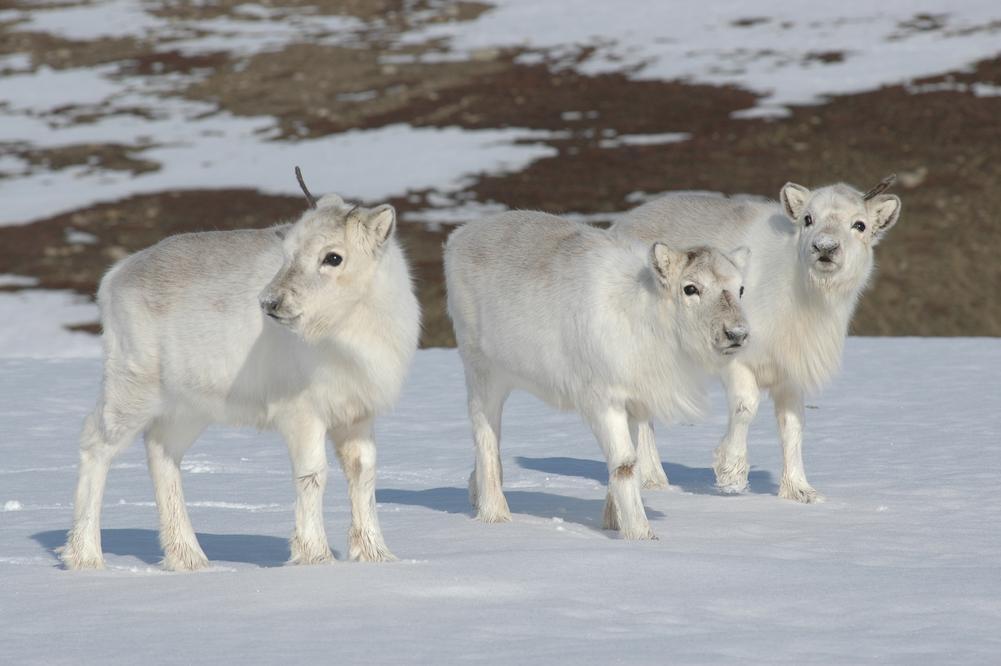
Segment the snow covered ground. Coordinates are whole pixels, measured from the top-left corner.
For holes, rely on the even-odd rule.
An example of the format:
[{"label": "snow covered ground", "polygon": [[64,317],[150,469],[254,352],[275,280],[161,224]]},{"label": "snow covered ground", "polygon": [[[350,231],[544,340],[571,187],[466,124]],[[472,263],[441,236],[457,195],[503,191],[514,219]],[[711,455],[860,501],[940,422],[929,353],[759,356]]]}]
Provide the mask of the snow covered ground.
[{"label": "snow covered ground", "polygon": [[[751,492],[739,497],[721,497],[712,489],[711,454],[724,422],[719,408],[708,423],[658,430],[672,490],[645,494],[658,542],[627,542],[599,529],[605,472],[597,446],[574,415],[556,413],[523,394],[513,396],[505,413],[505,483],[515,521],[505,525],[478,524],[468,514],[465,484],[472,460],[460,365],[454,351],[420,351],[398,409],[378,423],[380,514],[388,543],[402,561],[376,565],[343,562],[317,567],[283,567],[292,520],[293,489],[284,448],[273,435],[223,429],[209,431],[186,458],[186,490],[193,522],[214,568],[198,574],[165,574],[157,568],[156,516],[141,445],[132,446],[113,467],[105,502],[103,538],[109,569],[100,573],[61,571],[53,554],[70,524],[78,429],[95,396],[100,366],[95,359],[2,359],[0,370],[0,663],[312,662],[679,663],[995,663],[1001,647],[1001,469],[997,450],[1001,436],[1001,341],[984,339],[850,339],[842,377],[809,404],[806,456],[812,482],[829,500],[809,507],[776,498],[780,454],[767,406],[751,431]],[[344,479],[335,472],[326,497],[330,543],[343,558],[348,517]]]}]

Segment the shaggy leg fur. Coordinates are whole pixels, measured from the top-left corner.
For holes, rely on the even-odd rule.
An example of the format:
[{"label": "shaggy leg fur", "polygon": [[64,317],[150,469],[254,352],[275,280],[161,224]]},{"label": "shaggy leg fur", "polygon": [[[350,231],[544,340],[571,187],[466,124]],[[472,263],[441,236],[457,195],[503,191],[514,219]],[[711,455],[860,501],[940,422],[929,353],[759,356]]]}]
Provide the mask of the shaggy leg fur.
[{"label": "shaggy leg fur", "polygon": [[604,521],[605,526],[617,525],[622,536],[627,539],[655,539],[641,500],[639,477],[636,471],[636,454],[628,416],[624,409],[607,407],[584,415],[605,453],[609,471],[609,482]]},{"label": "shaggy leg fur", "polygon": [[618,519],[618,510],[610,490],[606,492],[606,501],[604,506],[602,527],[606,530],[619,531],[620,527]]},{"label": "shaggy leg fur", "polygon": [[95,410],[86,420],[82,432],[79,477],[74,506],[74,524],[68,535],[67,542],[60,550],[61,560],[68,569],[104,568],[104,562],[101,545],[100,522],[101,507],[109,468],[113,458],[131,443],[138,433],[142,431],[151,418],[156,396],[136,378],[121,373],[122,380],[113,380],[114,375],[106,370],[103,394]]},{"label": "shaggy leg fur", "polygon": [[321,422],[306,419],[287,425],[281,429],[288,446],[296,490],[295,519],[295,529],[290,541],[290,564],[312,564],[330,562],[333,558],[324,529],[322,500],[327,479],[328,469],[325,445],[325,427]]},{"label": "shaggy leg fur", "polygon": [[204,428],[204,423],[196,418],[178,416],[174,418],[160,418],[154,421],[145,433],[148,466],[153,483],[160,521],[160,543],[164,553],[163,568],[174,571],[189,571],[208,567],[208,560],[198,543],[186,509],[181,482],[180,463],[183,455]]},{"label": "shaggy leg fur", "polygon": [[331,434],[335,442],[336,452],[347,480],[352,516],[351,526],[348,534],[349,558],[353,560],[372,562],[391,561],[396,559],[385,544],[377,516],[375,494],[376,466],[376,446],[373,438],[371,420],[367,420]]},{"label": "shaggy leg fur", "polygon": [[646,489],[664,489],[668,487],[669,483],[656,446],[652,424],[649,420],[637,421],[631,419],[629,427],[637,432],[636,448],[637,452],[637,466],[642,487]]},{"label": "shaggy leg fur", "polygon": [[807,480],[802,455],[802,437],[804,418],[804,406],[802,392],[792,387],[782,386],[772,391],[781,439],[783,454],[784,466],[779,493],[780,497],[804,503],[812,503],[824,500],[810,485]]},{"label": "shaggy leg fur", "polygon": [[747,436],[748,430],[758,410],[760,393],[756,380],[750,369],[737,362],[730,362],[722,376],[728,399],[729,413],[728,431],[715,452],[714,459],[714,467],[717,488],[726,493],[740,493],[747,489],[749,469],[747,458]]},{"label": "shaggy leg fur", "polygon": [[511,521],[511,514],[502,489],[503,475],[499,449],[501,433],[501,418],[503,406],[508,394],[507,390],[500,387],[485,374],[474,369],[467,362],[467,386],[469,397],[469,414],[472,425],[476,456],[474,469],[469,482],[470,500],[479,520],[490,523]]}]

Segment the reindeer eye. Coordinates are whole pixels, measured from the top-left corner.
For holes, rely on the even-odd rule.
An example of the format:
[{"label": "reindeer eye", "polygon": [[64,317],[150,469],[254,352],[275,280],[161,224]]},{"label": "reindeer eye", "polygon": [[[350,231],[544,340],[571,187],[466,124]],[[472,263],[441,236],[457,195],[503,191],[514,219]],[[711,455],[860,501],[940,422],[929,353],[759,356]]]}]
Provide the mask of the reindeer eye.
[{"label": "reindeer eye", "polygon": [[807,214],[804,218],[804,225],[808,227],[812,225],[813,223],[813,219],[811,215]]},{"label": "reindeer eye", "polygon": [[860,221],[857,221],[853,223],[852,228],[857,230],[860,232],[864,232],[866,228],[866,226],[864,222]]},{"label": "reindeer eye", "polygon": [[340,265],[343,261],[343,257],[335,252],[331,252],[326,255],[323,260],[322,264],[335,267]]},{"label": "reindeer eye", "polygon": [[685,295],[691,296],[699,294],[699,291],[694,285],[690,284],[685,286],[683,290]]},{"label": "reindeer eye", "polygon": [[739,290],[739,297],[742,297],[744,292],[744,288],[742,285]]}]

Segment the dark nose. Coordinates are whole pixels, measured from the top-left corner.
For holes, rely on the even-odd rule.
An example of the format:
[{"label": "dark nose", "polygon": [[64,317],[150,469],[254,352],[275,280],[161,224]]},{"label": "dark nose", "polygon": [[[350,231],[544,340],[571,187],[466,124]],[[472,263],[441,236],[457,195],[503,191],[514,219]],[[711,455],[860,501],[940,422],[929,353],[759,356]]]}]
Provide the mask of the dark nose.
[{"label": "dark nose", "polygon": [[260,305],[265,314],[272,317],[275,317],[279,308],[281,307],[283,299],[281,296],[263,296],[260,301]]},{"label": "dark nose", "polygon": [[748,336],[749,332],[747,327],[743,325],[739,325],[731,328],[725,328],[725,336],[735,345],[739,345],[743,343]]},{"label": "dark nose", "polygon": [[820,237],[812,243],[812,245],[814,250],[819,254],[824,255],[831,255],[836,254],[840,247],[840,243],[836,239],[829,237]]}]

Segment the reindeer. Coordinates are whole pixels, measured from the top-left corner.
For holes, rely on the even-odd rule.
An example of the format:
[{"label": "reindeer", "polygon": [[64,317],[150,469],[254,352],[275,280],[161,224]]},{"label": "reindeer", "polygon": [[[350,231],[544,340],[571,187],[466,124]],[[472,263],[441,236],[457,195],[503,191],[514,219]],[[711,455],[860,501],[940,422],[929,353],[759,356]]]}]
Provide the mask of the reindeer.
[{"label": "reindeer", "polygon": [[310,207],[297,222],[267,229],[196,233],[170,237],[115,264],[102,280],[97,296],[103,322],[104,374],[101,396],[83,428],[74,524],[60,556],[68,569],[103,568],[100,528],[101,503],[111,459],[143,433],[159,513],[163,566],[169,570],[195,570],[209,564],[189,521],[181,486],[180,463],[185,452],[206,426],[214,422],[280,431],[288,445],[296,491],[295,528],[290,544],[292,563],[317,563],[332,560],[323,522],[322,498],[327,479],[326,436],[330,438],[347,479],[352,514],[348,550],[352,560],[377,561],[394,559],[385,544],[377,518],[374,494],[376,451],[372,430],[373,419],[395,402],[417,344],[420,315],[404,255],[394,237],[396,214],[389,204],[369,209],[347,205],[337,194],[314,200],[296,167],[296,174]]},{"label": "reindeer", "polygon": [[555,407],[577,410],[592,430],[606,456],[609,480],[603,525],[629,539],[654,539],[640,496],[636,464],[636,426],[655,415],[662,419],[693,418],[703,409],[705,372],[714,371],[742,348],[749,332],[738,300],[749,252],[741,247],[727,256],[706,246],[677,251],[660,242],[646,245],[623,241],[599,229],[541,213],[518,211],[468,223],[450,235],[445,251],[447,302],[464,366],[476,453],[476,465],[469,482],[470,498],[479,519],[485,522],[509,521],[512,516],[503,493],[499,449],[501,414],[506,397],[515,387],[529,391]]}]

